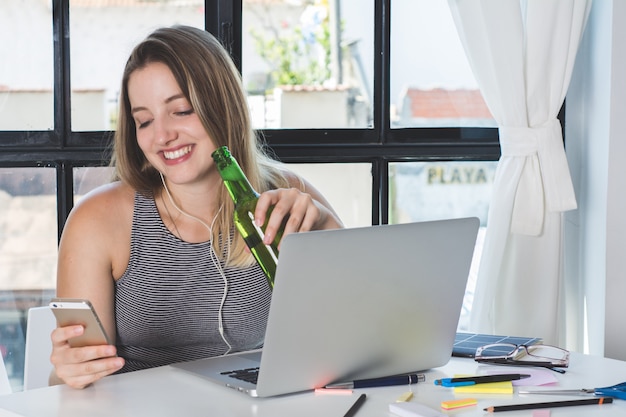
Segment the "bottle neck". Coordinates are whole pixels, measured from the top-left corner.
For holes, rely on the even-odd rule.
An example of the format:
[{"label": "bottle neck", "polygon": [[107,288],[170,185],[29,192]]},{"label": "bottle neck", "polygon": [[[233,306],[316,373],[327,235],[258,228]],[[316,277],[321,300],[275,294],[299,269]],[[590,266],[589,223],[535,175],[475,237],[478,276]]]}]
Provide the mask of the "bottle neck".
[{"label": "bottle neck", "polygon": [[236,205],[248,200],[258,198],[259,194],[254,189],[243,172],[235,159],[225,147],[220,147],[212,155],[225,185],[231,197]]}]

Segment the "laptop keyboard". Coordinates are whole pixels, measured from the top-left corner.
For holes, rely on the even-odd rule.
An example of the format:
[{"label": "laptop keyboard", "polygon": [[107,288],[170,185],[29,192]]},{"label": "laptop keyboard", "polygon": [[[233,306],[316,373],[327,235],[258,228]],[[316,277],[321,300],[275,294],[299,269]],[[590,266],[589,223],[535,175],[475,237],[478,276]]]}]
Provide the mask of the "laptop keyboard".
[{"label": "laptop keyboard", "polygon": [[225,371],[220,374],[225,375],[230,377],[251,383],[256,384],[258,376],[259,368],[255,367],[256,368],[249,368],[229,371]]}]

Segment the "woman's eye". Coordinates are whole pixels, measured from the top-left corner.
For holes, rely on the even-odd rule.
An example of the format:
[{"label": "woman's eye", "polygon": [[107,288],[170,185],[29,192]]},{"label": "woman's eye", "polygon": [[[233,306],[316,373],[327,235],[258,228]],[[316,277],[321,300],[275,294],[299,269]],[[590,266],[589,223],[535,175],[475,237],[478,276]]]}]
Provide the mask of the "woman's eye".
[{"label": "woman's eye", "polygon": [[188,109],[190,110],[181,111],[176,113],[177,115],[184,116],[190,115],[194,113],[194,110],[192,109]]},{"label": "woman's eye", "polygon": [[138,129],[141,129],[147,127],[152,122],[150,121],[141,122],[137,121],[137,125]]}]

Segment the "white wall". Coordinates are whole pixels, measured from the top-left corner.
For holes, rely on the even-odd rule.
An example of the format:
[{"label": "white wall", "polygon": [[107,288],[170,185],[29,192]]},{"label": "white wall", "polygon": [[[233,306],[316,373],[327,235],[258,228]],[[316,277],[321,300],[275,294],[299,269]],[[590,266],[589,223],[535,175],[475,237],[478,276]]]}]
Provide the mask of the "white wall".
[{"label": "white wall", "polygon": [[[626,144],[622,139],[626,126],[626,84],[623,77],[626,72],[626,51],[623,47],[626,30],[623,24],[626,19],[626,3],[621,0],[596,0],[593,5],[585,35],[580,48],[566,103],[566,147],[579,208],[565,214],[565,265],[566,293],[570,306],[567,313],[578,319],[569,327],[568,348],[626,360],[626,333],[624,329],[624,306],[626,291],[626,191],[622,185],[626,176]],[[584,323],[587,334],[573,332],[575,326]]]},{"label": "white wall", "polygon": [[626,3],[622,0],[613,0],[612,55],[610,80],[611,84],[609,132],[608,194],[607,225],[607,268],[605,326],[605,356],[626,360],[626,321],[625,317],[626,305],[626,193],[624,186],[626,175],[626,142],[624,138],[626,130],[626,50],[623,43],[626,38]]},{"label": "white wall", "polygon": [[[5,90],[0,92],[0,129],[5,130],[51,130],[54,126],[54,106],[52,90],[21,90],[15,91]],[[72,92],[72,127],[73,131],[92,130],[108,130],[110,126],[109,114],[106,110],[106,103],[105,90],[80,90]]]}]

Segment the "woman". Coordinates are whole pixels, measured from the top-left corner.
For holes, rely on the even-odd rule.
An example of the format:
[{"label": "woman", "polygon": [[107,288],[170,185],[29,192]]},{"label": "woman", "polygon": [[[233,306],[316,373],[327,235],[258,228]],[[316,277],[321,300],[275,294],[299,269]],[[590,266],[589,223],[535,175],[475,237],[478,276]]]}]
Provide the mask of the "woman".
[{"label": "woman", "polygon": [[89,299],[94,306],[108,335],[113,341],[111,345],[70,348],[67,340],[83,332],[82,325],[57,328],[52,334],[53,349],[51,360],[55,367],[54,380],[80,389],[107,375],[256,348],[262,345],[271,293],[265,277],[233,226],[233,205],[211,157],[213,150],[225,145],[237,159],[254,188],[261,193],[255,212],[255,222],[263,224],[269,208],[273,206],[265,234],[265,243],[270,243],[286,218],[284,234],[342,227],[341,221],[323,196],[309,184],[266,156],[262,151],[251,128],[247,105],[239,73],[226,52],[215,38],[205,31],[190,27],[177,26],[156,30],[133,50],[123,74],[119,119],[115,137],[113,162],[118,180],[92,191],[76,205],[66,223],[59,248],[57,296]]}]

